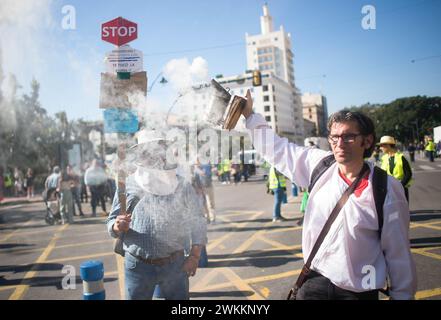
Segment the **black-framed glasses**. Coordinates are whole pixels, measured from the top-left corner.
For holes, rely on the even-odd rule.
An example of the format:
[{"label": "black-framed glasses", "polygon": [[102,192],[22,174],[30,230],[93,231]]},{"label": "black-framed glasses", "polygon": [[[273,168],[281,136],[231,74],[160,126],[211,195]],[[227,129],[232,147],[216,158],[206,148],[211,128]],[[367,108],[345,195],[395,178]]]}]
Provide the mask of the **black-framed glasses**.
[{"label": "black-framed glasses", "polygon": [[341,138],[342,139],[344,143],[353,143],[357,137],[363,135],[359,133],[355,134],[356,133],[347,133],[349,134],[335,135],[330,135],[328,136],[328,140],[333,144],[337,144],[339,139]]}]

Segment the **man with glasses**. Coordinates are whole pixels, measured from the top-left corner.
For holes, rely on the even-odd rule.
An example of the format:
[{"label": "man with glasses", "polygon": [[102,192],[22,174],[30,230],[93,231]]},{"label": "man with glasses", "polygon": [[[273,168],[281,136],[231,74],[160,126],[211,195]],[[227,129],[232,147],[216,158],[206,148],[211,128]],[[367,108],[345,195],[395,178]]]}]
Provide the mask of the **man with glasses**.
[{"label": "man with glasses", "polygon": [[358,186],[343,206],[325,237],[310,266],[310,272],[297,294],[297,299],[322,299],[326,300],[349,299],[355,300],[364,299],[377,300],[379,289],[385,287],[387,277],[390,283],[390,299],[413,299],[416,291],[416,269],[410,251],[408,234],[409,222],[409,209],[401,183],[392,177],[387,175],[387,191],[383,207],[383,225],[380,229],[377,213],[372,180],[374,169],[374,164],[365,162],[364,158],[370,156],[375,146],[375,129],[371,119],[359,112],[341,111],[331,115],[328,124],[328,139],[333,153],[317,149],[302,147],[276,135],[260,114],[253,113],[251,96],[248,90],[246,107],[242,111],[255,148],[266,160],[297,185],[304,187],[309,187],[313,171],[323,159],[331,157],[335,159],[316,181],[310,193],[303,224],[302,245],[303,256],[306,261],[324,226],[334,208],[350,184],[354,182],[363,169],[368,166],[367,173],[361,176]]}]

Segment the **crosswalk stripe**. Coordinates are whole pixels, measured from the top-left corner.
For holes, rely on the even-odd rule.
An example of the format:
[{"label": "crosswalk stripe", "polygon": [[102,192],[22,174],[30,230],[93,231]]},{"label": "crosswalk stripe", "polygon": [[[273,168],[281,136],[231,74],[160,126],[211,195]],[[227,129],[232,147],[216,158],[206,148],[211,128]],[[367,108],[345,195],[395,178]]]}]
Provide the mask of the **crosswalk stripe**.
[{"label": "crosswalk stripe", "polygon": [[434,170],[434,168],[426,165],[419,165],[420,168],[424,170]]}]

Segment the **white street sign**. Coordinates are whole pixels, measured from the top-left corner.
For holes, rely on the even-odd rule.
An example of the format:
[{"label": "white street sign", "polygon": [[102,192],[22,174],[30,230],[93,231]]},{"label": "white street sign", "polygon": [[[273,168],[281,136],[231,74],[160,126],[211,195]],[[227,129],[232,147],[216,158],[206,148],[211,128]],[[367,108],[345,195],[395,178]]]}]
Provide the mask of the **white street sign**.
[{"label": "white street sign", "polygon": [[143,55],[141,51],[132,48],[128,45],[124,45],[113,50],[107,53],[104,60],[105,64],[106,73],[129,72],[133,73],[136,72],[141,72],[143,69]]}]

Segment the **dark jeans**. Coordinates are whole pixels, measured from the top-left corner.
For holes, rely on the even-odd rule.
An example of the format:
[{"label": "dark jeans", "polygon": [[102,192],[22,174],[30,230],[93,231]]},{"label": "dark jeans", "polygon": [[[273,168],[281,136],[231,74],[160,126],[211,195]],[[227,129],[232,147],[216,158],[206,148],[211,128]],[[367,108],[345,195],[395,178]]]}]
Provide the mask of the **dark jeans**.
[{"label": "dark jeans", "polygon": [[80,194],[81,202],[83,202],[83,199],[86,204],[88,201],[88,197],[87,188],[85,184],[82,184],[81,186],[81,190]]},{"label": "dark jeans", "polygon": [[83,215],[80,198],[79,192],[79,188],[78,187],[74,187],[70,189],[72,190],[71,191],[74,205],[73,206],[73,215],[76,215],[75,203],[77,205],[81,216],[82,215]]},{"label": "dark jeans", "polygon": [[367,292],[358,293],[343,289],[338,287],[332,283],[329,279],[312,270],[306,281],[300,289],[297,294],[297,300],[378,300],[378,290],[366,291]]},{"label": "dark jeans", "polygon": [[106,186],[107,185],[103,184],[102,185],[94,186],[90,186],[91,198],[92,215],[95,216],[96,214],[96,208],[98,204],[98,202],[102,202],[101,203],[102,210],[106,212],[105,197],[104,199]]}]

